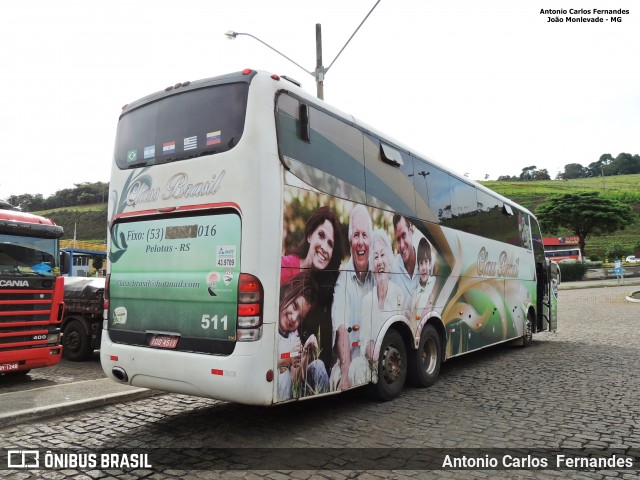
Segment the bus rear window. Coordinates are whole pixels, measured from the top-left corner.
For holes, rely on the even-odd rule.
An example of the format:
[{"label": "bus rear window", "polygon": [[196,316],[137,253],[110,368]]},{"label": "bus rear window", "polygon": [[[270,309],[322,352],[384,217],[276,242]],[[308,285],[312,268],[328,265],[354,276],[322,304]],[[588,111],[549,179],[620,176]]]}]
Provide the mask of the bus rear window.
[{"label": "bus rear window", "polygon": [[122,115],[118,125],[115,152],[115,160],[119,168],[124,169],[176,161],[231,150],[239,141],[243,132],[247,100],[248,83],[233,83],[192,90],[187,90],[181,93],[164,97],[159,100],[141,106]]}]

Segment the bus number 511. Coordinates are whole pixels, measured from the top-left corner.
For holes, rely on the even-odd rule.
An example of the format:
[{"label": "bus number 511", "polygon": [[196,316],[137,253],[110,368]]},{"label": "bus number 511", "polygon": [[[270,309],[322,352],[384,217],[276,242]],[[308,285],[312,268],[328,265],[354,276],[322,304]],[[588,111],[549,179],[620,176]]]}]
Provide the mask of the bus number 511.
[{"label": "bus number 511", "polygon": [[[218,330],[218,321],[219,323],[218,315],[215,315],[211,318],[209,314],[203,314],[202,318],[201,325],[203,329],[209,329],[213,324],[213,329]],[[227,314],[219,320],[223,330],[227,330]]]}]

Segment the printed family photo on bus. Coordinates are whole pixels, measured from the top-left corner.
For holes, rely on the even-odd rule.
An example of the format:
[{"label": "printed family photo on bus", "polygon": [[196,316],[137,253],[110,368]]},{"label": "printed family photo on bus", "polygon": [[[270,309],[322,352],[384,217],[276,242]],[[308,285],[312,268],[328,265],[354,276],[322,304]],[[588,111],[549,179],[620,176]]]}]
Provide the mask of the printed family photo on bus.
[{"label": "printed family photo on bus", "polygon": [[[294,390],[299,396],[324,392],[324,373],[330,373],[330,391],[346,389],[369,382],[377,373],[378,352],[374,348],[388,318],[396,317],[408,325],[414,336],[418,334],[419,321],[434,303],[436,294],[434,272],[436,252],[433,246],[408,218],[301,189],[289,188],[285,211],[280,283],[283,290],[289,288],[289,283],[305,274],[310,289],[315,289],[315,294],[306,298],[296,314],[295,326],[282,320],[279,329],[280,338],[296,337],[295,341],[281,341],[279,355],[281,360],[299,357],[302,343],[311,340],[316,346],[316,358],[320,360],[313,368],[315,378],[308,380],[308,369],[296,367],[297,377],[281,368],[278,385],[280,398],[291,398],[290,378],[297,378],[303,388]],[[320,204],[331,199],[332,207]],[[281,303],[281,315],[286,306]]]}]

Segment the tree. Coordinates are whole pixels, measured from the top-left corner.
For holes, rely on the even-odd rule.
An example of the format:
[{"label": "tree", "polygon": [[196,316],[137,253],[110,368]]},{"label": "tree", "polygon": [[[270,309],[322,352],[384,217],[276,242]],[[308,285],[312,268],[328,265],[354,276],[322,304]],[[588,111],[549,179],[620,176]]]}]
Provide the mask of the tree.
[{"label": "tree", "polygon": [[610,164],[610,175],[624,175],[631,174],[640,173],[640,161],[637,155],[632,155],[628,153],[620,153]]},{"label": "tree", "polygon": [[587,173],[587,169],[580,164],[576,163],[571,163],[564,166],[564,173],[561,174],[561,178],[566,180],[570,179],[581,178],[585,177]]},{"label": "tree", "polygon": [[534,165],[527,167],[523,168],[521,173],[519,177],[520,180],[525,181],[531,181],[533,178],[533,173],[537,168],[538,167]]},{"label": "tree", "polygon": [[547,169],[540,169],[539,171],[535,165],[523,168],[518,180],[525,181],[549,180],[551,180]]},{"label": "tree", "polygon": [[570,194],[552,195],[535,210],[540,222],[541,230],[553,235],[557,234],[559,228],[566,228],[579,238],[579,245],[583,258],[585,258],[585,243],[589,235],[597,236],[623,229],[636,221],[636,215],[630,207],[618,201],[602,197],[599,192],[580,192],[582,193]]},{"label": "tree", "polygon": [[92,259],[92,267],[97,271],[101,270],[103,267],[104,262],[105,258],[101,256],[93,256]]},{"label": "tree", "polygon": [[549,174],[547,169],[539,169],[541,170],[536,170],[532,171],[532,178],[530,178],[534,181],[545,180],[551,180],[551,178]]},{"label": "tree", "polygon": [[590,164],[587,168],[587,176],[594,177],[601,176],[608,176],[612,174],[609,171],[609,166],[613,160],[612,155],[607,153],[600,156],[599,160]]},{"label": "tree", "polygon": [[610,260],[608,261],[613,261],[618,259],[622,259],[627,253],[628,249],[618,242],[612,242],[605,250],[605,256]]}]

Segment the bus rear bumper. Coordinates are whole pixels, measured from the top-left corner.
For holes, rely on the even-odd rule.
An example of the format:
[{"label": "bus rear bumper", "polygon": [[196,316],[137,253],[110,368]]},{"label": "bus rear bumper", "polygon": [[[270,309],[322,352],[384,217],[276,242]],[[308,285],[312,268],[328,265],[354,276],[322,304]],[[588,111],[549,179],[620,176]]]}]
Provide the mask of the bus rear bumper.
[{"label": "bus rear bumper", "polygon": [[[107,331],[103,331],[100,355],[102,368],[106,375],[115,381],[138,387],[255,405],[272,405],[276,376],[273,370],[273,359],[269,354],[269,349],[263,347],[273,339],[274,324],[264,326],[263,339],[257,342],[237,343],[234,353],[228,356],[202,354],[187,352],[165,350],[120,344],[112,342]],[[272,381],[268,380],[270,369],[272,374]]]}]

